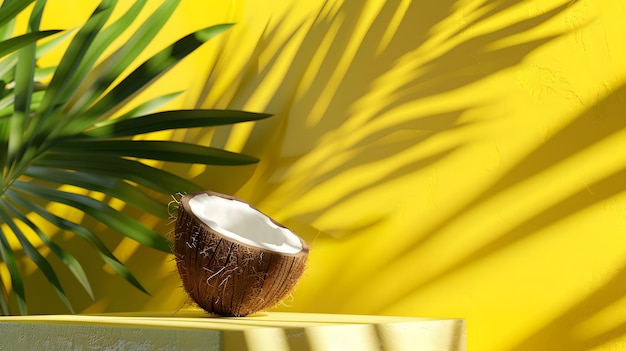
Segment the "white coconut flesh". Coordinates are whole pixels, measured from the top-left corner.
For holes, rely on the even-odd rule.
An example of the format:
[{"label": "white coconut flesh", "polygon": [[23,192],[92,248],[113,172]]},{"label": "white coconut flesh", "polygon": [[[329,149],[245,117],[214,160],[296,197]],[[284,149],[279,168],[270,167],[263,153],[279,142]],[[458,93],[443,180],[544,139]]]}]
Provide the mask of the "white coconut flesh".
[{"label": "white coconut flesh", "polygon": [[277,225],[266,215],[253,208],[244,202],[207,194],[199,194],[192,197],[188,203],[193,215],[215,231],[222,235],[247,245],[275,252],[290,254],[295,254],[301,251],[303,247],[299,237],[288,229]]}]

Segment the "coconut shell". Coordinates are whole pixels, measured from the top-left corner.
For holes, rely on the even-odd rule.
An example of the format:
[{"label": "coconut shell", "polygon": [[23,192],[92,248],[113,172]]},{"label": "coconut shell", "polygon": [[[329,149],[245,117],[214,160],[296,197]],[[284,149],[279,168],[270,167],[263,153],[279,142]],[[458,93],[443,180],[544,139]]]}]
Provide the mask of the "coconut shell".
[{"label": "coconut shell", "polygon": [[[305,269],[309,249],[303,239],[299,238],[302,243],[302,250],[294,254],[281,253],[248,245],[225,236],[214,230],[194,215],[189,206],[189,200],[195,196],[204,193],[236,201],[242,201],[234,197],[207,191],[207,192],[184,195],[180,201],[175,229],[175,241],[173,250],[176,258],[178,272],[182,280],[184,288],[194,302],[209,313],[225,316],[244,316],[275,306],[292,291]],[[283,226],[274,221],[275,225]]]}]

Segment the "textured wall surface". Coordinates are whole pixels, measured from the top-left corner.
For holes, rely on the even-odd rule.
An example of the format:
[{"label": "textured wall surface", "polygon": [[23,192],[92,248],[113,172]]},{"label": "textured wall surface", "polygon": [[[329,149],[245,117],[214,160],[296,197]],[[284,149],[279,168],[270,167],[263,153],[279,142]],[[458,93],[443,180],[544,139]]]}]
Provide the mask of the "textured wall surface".
[{"label": "textured wall surface", "polygon": [[[550,1],[348,1],[328,0],[275,5],[255,1],[235,2],[212,9],[213,2],[185,1],[171,32],[184,33],[201,25],[234,20],[240,24],[168,76],[159,90],[190,89],[178,105],[235,108],[275,113],[271,120],[208,131],[177,132],[173,136],[259,156],[261,164],[237,168],[175,167],[212,190],[237,194],[303,236],[312,248],[308,270],[293,296],[280,310],[467,318],[469,348],[477,350],[620,350],[626,342],[626,301],[622,298],[626,285],[626,116],[626,58],[625,2],[608,0]],[[93,263],[94,289],[100,293],[93,304],[81,295],[85,312],[136,310],[174,310],[185,302],[170,258],[118,238],[107,241],[153,294],[145,297],[118,277],[100,272],[101,264]],[[60,312],[44,294],[30,297],[33,311]],[[29,279],[33,286],[42,279],[35,271]],[[168,224],[154,223],[166,233]],[[89,11],[76,14],[78,23]],[[67,245],[83,245],[67,238]]]}]

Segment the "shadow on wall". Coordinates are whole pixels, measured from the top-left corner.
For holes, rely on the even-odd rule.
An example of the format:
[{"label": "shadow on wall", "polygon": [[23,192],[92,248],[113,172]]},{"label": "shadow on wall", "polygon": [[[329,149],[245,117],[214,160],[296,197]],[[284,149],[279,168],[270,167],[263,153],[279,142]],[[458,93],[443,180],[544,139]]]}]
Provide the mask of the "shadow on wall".
[{"label": "shadow on wall", "polygon": [[[419,255],[420,250],[446,228],[452,220],[463,216],[473,209],[523,182],[565,162],[587,149],[626,129],[626,119],[622,118],[621,113],[623,102],[626,98],[626,86],[623,85],[593,107],[578,117],[548,140],[530,153],[475,198],[467,202],[462,208],[447,216],[422,236],[410,244],[394,259],[401,260],[406,256]],[[492,241],[471,252],[444,271],[431,279],[417,285],[405,287],[407,294],[443,279],[463,268],[482,260],[566,218],[623,192],[624,188],[617,185],[626,183],[626,168],[621,168],[555,203],[532,216],[516,226],[501,233]],[[600,120],[598,114],[604,117]]]},{"label": "shadow on wall", "polygon": [[[181,174],[189,173],[202,187],[230,193],[237,191],[247,200],[273,212],[286,226],[304,228],[296,231],[310,241],[320,232],[309,225],[354,198],[381,181],[391,182],[443,161],[464,145],[460,140],[449,136],[468,125],[462,119],[465,111],[482,102],[455,101],[433,104],[433,99],[463,88],[519,63],[529,54],[558,35],[545,36],[508,46],[492,46],[532,30],[566,10],[569,2],[531,18],[521,18],[493,31],[481,33],[472,28],[503,14],[517,5],[518,1],[480,2],[450,33],[438,32],[435,28],[452,17],[457,2],[449,0],[436,2],[418,1],[328,1],[321,4],[314,15],[296,25],[287,25],[289,10],[281,17],[259,25],[244,23],[226,38],[222,53],[211,70],[197,106],[253,110],[274,113],[274,118],[253,124],[240,150],[262,159],[258,166],[234,167],[207,167],[198,172],[192,167],[171,164],[164,166]],[[119,278],[102,273],[102,263],[84,267],[94,280],[94,290],[108,286],[107,296],[98,300],[100,310],[118,311],[156,307],[150,298],[135,290]],[[175,272],[166,277],[145,262],[166,262],[169,258],[140,246],[134,250],[125,250],[122,258],[156,299],[178,293]],[[226,146],[240,130],[229,126],[210,130],[179,131],[175,137],[204,143],[208,138],[214,147]],[[354,220],[326,233],[338,238],[347,238],[366,226],[385,220],[387,213],[373,210]],[[210,89],[220,84],[228,70],[237,72],[226,90]],[[240,47],[238,36],[259,37],[254,47]],[[119,240],[112,239],[107,228],[99,228],[110,247],[121,245]],[[248,57],[242,65],[233,67],[232,57]],[[44,305],[32,307],[33,311],[51,311]],[[165,223],[152,223],[156,227],[167,230]],[[36,272],[27,279],[44,279]],[[294,205],[281,212],[284,202]],[[309,201],[322,193],[322,201]],[[75,245],[71,238],[62,245]],[[95,261],[86,256],[81,262]],[[497,187],[505,187],[509,179]]]},{"label": "shadow on wall", "polygon": [[556,348],[574,351],[582,351],[595,349],[623,337],[626,333],[626,322],[622,318],[622,322],[594,335],[578,335],[585,321],[610,308],[623,299],[626,282],[626,266],[622,266],[612,277],[607,284],[587,296],[572,306],[564,313],[545,325],[539,330],[511,349],[512,351],[535,350],[547,350]]},{"label": "shadow on wall", "polygon": [[[446,137],[468,125],[462,119],[463,113],[481,101],[461,102],[450,101],[444,105],[432,106],[431,100],[467,86],[495,73],[518,64],[532,51],[558,36],[545,36],[507,46],[493,46],[534,29],[565,10],[571,3],[565,3],[532,18],[523,18],[493,31],[478,33],[472,27],[499,16],[519,3],[515,1],[483,2],[448,34],[434,30],[454,13],[455,1],[431,2],[383,2],[377,11],[372,10],[374,2],[325,1],[311,20],[294,27],[282,27],[290,12],[266,25],[247,61],[233,80],[230,91],[220,95],[208,88],[220,82],[220,74],[232,63],[227,58],[234,49],[225,48],[208,78],[203,94],[199,99],[203,107],[238,108],[274,112],[276,117],[255,124],[242,148],[243,152],[261,157],[262,161],[252,178],[239,192],[247,200],[273,212],[286,225],[296,227],[316,222],[323,214],[341,206],[381,181],[390,182],[438,163],[464,145],[462,140]],[[210,168],[195,178],[199,183],[233,191],[241,188],[255,169],[227,170],[228,175],[246,173],[229,187],[217,169]],[[384,220],[386,213],[365,212],[354,224],[326,232],[336,237],[345,237],[368,225]],[[236,132],[231,126],[215,129],[211,143],[222,148]],[[433,140],[449,140],[441,146],[420,148]],[[333,185],[356,172],[362,173],[352,181]],[[204,135],[197,132],[186,136],[200,141]],[[281,203],[291,203],[289,211],[280,211]],[[313,228],[304,237],[310,239],[319,232]],[[242,35],[250,35],[254,29],[242,28]]]},{"label": "shadow on wall", "polygon": [[[480,194],[466,203],[462,208],[448,215],[421,237],[404,247],[404,252],[383,264],[386,268],[377,275],[385,275],[385,271],[399,269],[398,263],[411,257],[420,257],[422,248],[437,237],[456,218],[460,218],[473,209],[524,182],[564,163],[626,129],[626,121],[623,117],[623,105],[626,100],[626,85],[622,85],[560,130],[556,134],[527,155]],[[478,264],[524,240],[534,237],[547,228],[624,192],[626,181],[626,163],[591,183],[579,188],[544,208],[538,207],[536,212],[523,221],[498,233],[492,240],[473,250],[469,250],[446,268],[428,279],[408,279],[398,286],[390,300],[395,304],[401,304],[418,292],[424,290],[470,266]],[[578,351],[593,349],[623,336],[626,331],[626,322],[622,322],[594,335],[581,334],[585,323],[623,300],[626,283],[626,268],[621,266],[606,284],[591,293],[546,325],[540,326],[536,332],[511,350],[519,351],[557,348]]]},{"label": "shadow on wall", "polygon": [[[623,116],[623,107],[626,100],[626,85],[623,85],[591,109],[579,117],[523,160],[510,172],[505,175],[476,201],[482,201],[513,185],[524,177],[531,177],[565,160],[626,129],[626,121]],[[581,351],[594,349],[626,335],[626,319],[620,318],[621,322],[593,335],[586,332],[582,334],[585,322],[597,316],[622,300],[626,291],[626,266],[621,266],[612,276],[608,282],[573,305],[565,312],[538,330],[511,350],[515,351],[547,349],[555,348],[574,351]],[[483,258],[525,237],[523,233],[533,234],[543,228],[625,191],[626,177],[626,163],[615,171],[591,184],[585,189],[571,195],[514,229],[504,234],[495,241],[468,257],[468,259],[478,259]],[[533,157],[542,160],[529,163]]]}]

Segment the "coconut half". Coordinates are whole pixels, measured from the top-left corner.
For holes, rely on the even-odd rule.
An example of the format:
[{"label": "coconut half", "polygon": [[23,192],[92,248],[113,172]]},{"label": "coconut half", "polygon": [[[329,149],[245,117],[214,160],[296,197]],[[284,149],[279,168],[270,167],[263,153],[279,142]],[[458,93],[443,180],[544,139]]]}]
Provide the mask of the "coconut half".
[{"label": "coconut half", "polygon": [[184,195],[180,200],[175,229],[175,242],[173,250],[176,257],[178,271],[183,283],[183,287],[192,299],[207,312],[224,316],[244,316],[274,306],[291,292],[304,271],[309,250],[307,244],[297,235],[258,210],[238,198],[209,191]]}]

